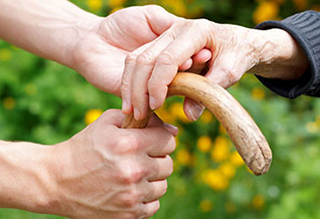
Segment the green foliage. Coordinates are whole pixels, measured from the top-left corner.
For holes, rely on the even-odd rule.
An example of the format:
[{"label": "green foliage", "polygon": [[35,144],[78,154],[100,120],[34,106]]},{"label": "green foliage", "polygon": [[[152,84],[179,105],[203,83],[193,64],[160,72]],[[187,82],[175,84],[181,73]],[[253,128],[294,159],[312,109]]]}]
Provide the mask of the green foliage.
[{"label": "green foliage", "polygon": [[[169,99],[164,107],[158,112],[164,120],[179,126],[178,147],[173,156],[175,163],[175,171],[169,179],[169,191],[161,200],[161,209],[153,218],[158,219],[182,219],[207,218],[224,219],[235,218],[239,219],[310,218],[319,218],[320,192],[320,137],[320,99],[306,97],[300,97],[295,100],[290,100],[277,96],[262,86],[254,76],[248,74],[236,85],[229,90],[232,94],[250,113],[266,137],[273,150],[273,162],[270,170],[266,175],[257,177],[252,174],[240,163],[237,167],[232,157],[234,150],[227,145],[229,141],[217,122],[206,114],[198,122],[192,123],[186,122],[181,112],[181,99],[177,98]],[[88,83],[74,71],[53,62],[41,59],[0,41],[0,139],[38,142],[44,144],[53,144],[66,140],[85,127],[85,117],[91,109],[99,109],[120,108],[120,100],[114,96],[101,92]],[[72,0],[81,7],[103,16],[122,7],[152,3],[163,5],[168,10],[176,14],[187,17],[204,17],[217,22],[239,24],[252,27],[263,19],[277,19],[305,9],[319,7],[311,1],[286,0],[260,1],[247,0],[243,1],[231,0],[221,1],[199,0],[181,0],[177,1],[161,0],[111,0],[107,1],[91,0]],[[17,210],[0,209],[0,218],[28,219],[43,218],[62,218],[57,216],[41,215]],[[199,145],[199,138],[204,135],[209,136],[208,150]],[[218,188],[209,180],[215,180],[222,185]],[[226,149],[226,153],[222,155],[222,142]],[[222,169],[223,165],[232,163],[228,168]],[[213,151],[217,146],[220,141],[220,149]],[[261,10],[268,6],[270,10]],[[221,160],[216,159],[220,156]]]}]

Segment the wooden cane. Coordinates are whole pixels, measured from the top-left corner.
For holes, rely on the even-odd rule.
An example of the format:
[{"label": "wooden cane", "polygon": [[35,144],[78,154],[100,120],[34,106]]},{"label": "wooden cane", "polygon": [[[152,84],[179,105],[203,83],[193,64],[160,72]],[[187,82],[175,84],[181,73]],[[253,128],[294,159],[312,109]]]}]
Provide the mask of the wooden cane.
[{"label": "wooden cane", "polygon": [[[181,95],[190,98],[203,105],[214,114],[214,115],[224,127],[247,166],[252,170],[255,175],[260,175],[266,173],[270,166],[272,159],[272,153],[267,141],[262,133],[251,117],[243,107],[224,89],[218,85],[211,82],[204,77],[196,74],[183,72],[185,73],[178,73],[173,82],[169,85],[168,96],[177,95]],[[135,120],[132,114],[127,116],[126,117],[122,125],[123,128],[143,128],[147,126],[149,119],[152,114],[151,110],[146,119],[139,121]]]}]

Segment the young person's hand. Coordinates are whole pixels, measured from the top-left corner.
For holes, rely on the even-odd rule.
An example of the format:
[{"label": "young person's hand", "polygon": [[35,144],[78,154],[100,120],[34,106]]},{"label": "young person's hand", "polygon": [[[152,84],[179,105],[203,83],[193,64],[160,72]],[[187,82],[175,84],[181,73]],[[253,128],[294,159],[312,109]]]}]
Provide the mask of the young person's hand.
[{"label": "young person's hand", "polygon": [[143,129],[120,129],[124,117],[120,110],[108,110],[100,118],[69,140],[53,146],[44,146],[28,143],[18,143],[2,142],[0,149],[1,174],[0,207],[18,208],[35,212],[53,214],[75,218],[88,218],[92,219],[109,218],[149,218],[159,210],[159,200],[165,193],[167,189],[167,183],[166,178],[171,175],[173,168],[172,160],[169,155],[175,148],[175,142],[174,137],[177,133],[177,129],[165,124],[156,116],[152,117],[147,128]]}]

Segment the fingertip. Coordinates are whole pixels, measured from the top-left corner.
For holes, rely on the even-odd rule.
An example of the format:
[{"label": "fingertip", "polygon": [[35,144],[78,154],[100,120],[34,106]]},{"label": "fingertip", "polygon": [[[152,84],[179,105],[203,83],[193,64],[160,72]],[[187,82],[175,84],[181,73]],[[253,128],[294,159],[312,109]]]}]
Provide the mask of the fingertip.
[{"label": "fingertip", "polygon": [[201,50],[198,53],[193,56],[193,61],[197,63],[205,63],[211,59],[212,58],[212,54],[211,50],[205,48]]},{"label": "fingertip", "polygon": [[127,115],[131,113],[132,113],[132,107],[128,100],[124,99],[123,98],[122,105],[122,110],[123,114]]},{"label": "fingertip", "polygon": [[167,95],[168,88],[167,86],[163,84],[158,84],[156,87],[152,86],[153,83],[149,83],[148,87],[149,93],[149,103],[150,109],[155,110],[161,107],[163,104],[165,100]]},{"label": "fingertip", "polygon": [[193,61],[190,57],[187,61],[182,64],[179,68],[180,71],[184,71],[190,68],[191,68],[191,67],[193,63]]},{"label": "fingertip", "polygon": [[147,203],[144,204],[147,205],[147,218],[151,217],[157,213],[160,208],[160,201],[158,200],[157,200]]}]

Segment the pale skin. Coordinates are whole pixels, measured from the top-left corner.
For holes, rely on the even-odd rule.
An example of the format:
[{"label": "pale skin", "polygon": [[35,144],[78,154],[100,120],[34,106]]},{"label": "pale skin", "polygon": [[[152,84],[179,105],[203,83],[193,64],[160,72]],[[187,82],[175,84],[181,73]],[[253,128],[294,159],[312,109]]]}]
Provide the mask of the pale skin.
[{"label": "pale skin", "polygon": [[174,131],[161,122],[158,118],[153,117],[149,127],[143,130],[129,130],[120,128],[124,117],[120,110],[108,110],[99,119],[85,129],[68,140],[57,145],[47,146],[32,143],[20,142],[0,142],[0,168],[1,172],[0,187],[0,207],[21,209],[34,212],[59,215],[71,218],[147,218],[156,213],[159,208],[159,198],[165,194],[167,187],[166,178],[172,173],[173,167],[172,161],[169,155],[175,148]]},{"label": "pale skin", "polygon": [[[146,130],[120,129],[124,115],[118,109],[106,112],[95,122],[65,142],[50,146],[32,143],[0,141],[0,207],[21,209],[34,212],[53,214],[75,218],[147,218],[156,213],[159,208],[159,198],[163,196],[167,188],[166,178],[173,172],[172,160],[169,155],[175,148],[174,137],[177,133],[177,128],[165,124],[154,115]],[[154,6],[129,8],[116,13],[106,18],[102,18],[86,12],[65,0],[0,0],[0,38],[44,58],[51,59],[76,70],[95,86],[105,91],[120,96],[120,86],[125,57],[132,51],[153,40],[170,27],[176,18],[159,7]]]},{"label": "pale skin", "polygon": [[[124,103],[122,109],[125,114],[133,113],[136,120],[142,119],[146,117],[148,108],[155,110],[162,106],[167,94],[168,86],[176,75],[179,68],[183,63],[199,54],[205,48],[205,59],[203,56],[197,67],[192,66],[188,71],[200,72],[202,65],[206,77],[214,83],[217,83],[223,87],[227,88],[236,83],[246,71],[268,78],[275,78],[285,80],[291,80],[299,78],[305,71],[309,65],[305,54],[296,42],[288,33],[281,29],[257,30],[234,25],[222,24],[215,23],[204,19],[194,20],[179,19],[165,32],[155,41],[142,49],[138,49],[128,55],[123,75],[122,86],[122,97]],[[184,104],[184,110],[188,118],[195,121],[201,114],[204,108],[187,98]],[[202,62],[209,58],[205,67]]]},{"label": "pale skin", "polygon": [[[141,112],[134,115],[140,119],[144,117],[144,109],[152,102],[151,107],[158,108],[164,100],[166,88],[178,70],[186,70],[190,68],[198,73],[209,64],[208,77],[226,87],[235,82],[248,68],[267,76],[271,72],[278,72],[279,77],[285,75],[286,69],[304,69],[304,59],[292,38],[285,33],[276,30],[282,41],[277,38],[270,41],[267,35],[236,26],[220,25],[205,21],[190,21],[175,17],[158,6],[134,7],[122,10],[104,18],[93,15],[82,10],[65,0],[0,0],[0,38],[42,57],[56,61],[77,71],[96,87],[110,93],[123,97],[124,103],[123,112],[128,113],[133,112],[133,107]],[[21,142],[17,143],[0,141],[0,207],[18,208],[35,212],[54,214],[76,218],[148,218],[159,209],[159,199],[166,190],[166,179],[172,171],[172,162],[169,155],[174,149],[173,137],[177,134],[177,129],[162,123],[155,117],[146,130],[127,130],[119,129],[123,116],[119,111],[108,111],[101,118],[81,132],[65,142],[49,147],[37,144]],[[195,120],[202,108],[187,100],[185,109],[195,107],[195,115],[186,110],[187,116]],[[244,46],[243,38],[255,43],[253,48]],[[279,44],[288,46],[274,53],[273,48]],[[250,53],[247,60],[236,61],[241,56]],[[178,44],[169,51],[168,43]],[[149,101],[149,94],[155,97],[155,101]],[[141,89],[136,90],[132,84],[139,85]],[[235,38],[232,45],[227,37]],[[155,50],[154,56],[149,56],[149,52]],[[197,35],[191,42],[187,39]],[[160,91],[153,90],[156,84]],[[234,63],[231,67],[224,62]],[[303,71],[298,71],[296,78]],[[220,68],[225,71],[214,70]]]}]

